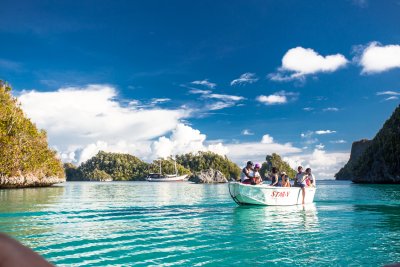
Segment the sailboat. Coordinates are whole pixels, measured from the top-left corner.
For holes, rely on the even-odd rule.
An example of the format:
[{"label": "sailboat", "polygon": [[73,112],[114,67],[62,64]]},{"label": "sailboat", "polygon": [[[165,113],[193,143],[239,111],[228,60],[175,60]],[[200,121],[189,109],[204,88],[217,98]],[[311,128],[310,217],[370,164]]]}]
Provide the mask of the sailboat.
[{"label": "sailboat", "polygon": [[149,173],[149,174],[146,179],[147,181],[152,182],[174,182],[185,181],[187,177],[187,175],[178,175],[177,166],[177,164],[175,160],[174,159],[175,174],[165,175],[162,174],[162,171],[161,160],[160,158],[159,173]]}]

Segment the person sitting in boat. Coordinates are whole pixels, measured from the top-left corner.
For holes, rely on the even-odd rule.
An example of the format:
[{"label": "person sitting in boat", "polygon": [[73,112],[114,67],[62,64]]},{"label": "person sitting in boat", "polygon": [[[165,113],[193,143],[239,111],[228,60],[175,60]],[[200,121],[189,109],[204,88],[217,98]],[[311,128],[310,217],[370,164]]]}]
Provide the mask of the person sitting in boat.
[{"label": "person sitting in boat", "polygon": [[252,175],[253,167],[254,165],[252,161],[248,161],[246,165],[247,166],[243,168],[241,174],[241,182],[244,183],[249,184],[251,183]]},{"label": "person sitting in boat", "polygon": [[270,176],[271,180],[272,181],[270,185],[273,186],[278,186],[278,169],[276,167],[272,167]]},{"label": "person sitting in boat", "polygon": [[284,187],[291,187],[291,186],[288,175],[284,172],[282,172],[281,179],[282,179],[281,186]]},{"label": "person sitting in boat", "polygon": [[252,182],[251,184],[256,185],[256,184],[260,184],[262,183],[262,179],[260,174],[259,171],[261,167],[261,164],[257,163],[254,166]]},{"label": "person sitting in boat", "polygon": [[306,181],[306,185],[309,186],[315,187],[316,185],[315,177],[311,172],[311,168],[307,168],[305,171],[305,174],[307,177],[305,181]]}]

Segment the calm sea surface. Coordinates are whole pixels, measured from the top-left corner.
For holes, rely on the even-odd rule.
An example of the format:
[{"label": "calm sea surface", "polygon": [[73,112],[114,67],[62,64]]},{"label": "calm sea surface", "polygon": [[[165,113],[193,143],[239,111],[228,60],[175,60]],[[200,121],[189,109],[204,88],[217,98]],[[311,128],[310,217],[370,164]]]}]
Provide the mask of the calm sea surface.
[{"label": "calm sea surface", "polygon": [[226,266],[235,264],[245,266],[277,265],[352,266],[377,266],[400,261],[400,186],[382,185],[357,185],[347,182],[319,181],[314,205],[286,207],[239,207],[231,200],[226,185],[199,185],[187,183],[154,183],[142,182],[98,183],[72,182],[49,188],[20,189],[16,190],[0,190],[0,230],[16,238],[33,249],[58,266],[168,266],[172,265],[193,266]]}]

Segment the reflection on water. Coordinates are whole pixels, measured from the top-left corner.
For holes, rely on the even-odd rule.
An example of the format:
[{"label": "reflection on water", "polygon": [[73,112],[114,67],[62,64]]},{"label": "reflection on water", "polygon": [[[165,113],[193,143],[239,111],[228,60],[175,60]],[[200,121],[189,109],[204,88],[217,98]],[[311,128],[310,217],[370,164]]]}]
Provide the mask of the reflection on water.
[{"label": "reflection on water", "polygon": [[[52,187],[31,188],[15,189],[4,189],[0,190],[0,231],[11,235],[17,237],[32,236],[51,232],[53,227],[52,223],[47,223],[45,218],[47,209],[59,201],[64,192],[64,186],[54,186]],[[34,239],[30,240],[34,243]]]},{"label": "reflection on water", "polygon": [[316,231],[318,227],[317,207],[314,203],[306,205],[284,206],[239,206],[234,209],[234,218],[235,224],[244,228],[253,227],[258,228],[258,230],[269,230],[276,231],[281,228],[298,229],[309,231]]}]

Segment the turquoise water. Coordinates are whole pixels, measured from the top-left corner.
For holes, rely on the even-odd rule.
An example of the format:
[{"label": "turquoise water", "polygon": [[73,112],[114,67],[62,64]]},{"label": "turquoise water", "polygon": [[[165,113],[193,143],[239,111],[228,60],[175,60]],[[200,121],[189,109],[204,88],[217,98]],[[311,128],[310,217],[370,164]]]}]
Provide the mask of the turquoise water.
[{"label": "turquoise water", "polygon": [[382,185],[357,185],[347,182],[319,181],[315,204],[306,206],[280,207],[239,207],[230,199],[226,185],[198,185],[187,183],[152,183],[142,182],[96,183],[72,182],[56,187],[10,190],[0,190],[0,231],[8,233],[33,249],[58,266],[168,266],[172,265],[193,266],[264,265],[365,266],[377,266],[400,261],[400,186]]}]

